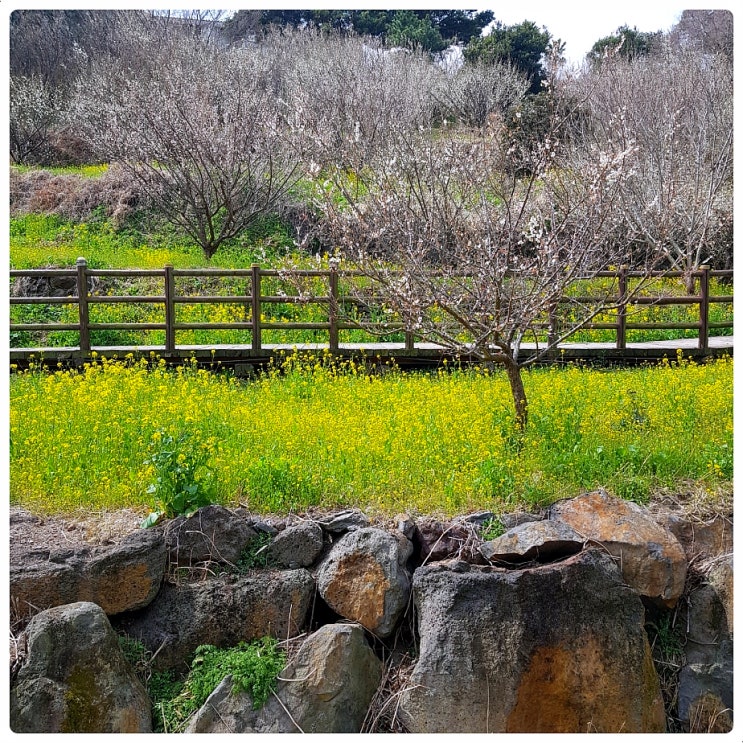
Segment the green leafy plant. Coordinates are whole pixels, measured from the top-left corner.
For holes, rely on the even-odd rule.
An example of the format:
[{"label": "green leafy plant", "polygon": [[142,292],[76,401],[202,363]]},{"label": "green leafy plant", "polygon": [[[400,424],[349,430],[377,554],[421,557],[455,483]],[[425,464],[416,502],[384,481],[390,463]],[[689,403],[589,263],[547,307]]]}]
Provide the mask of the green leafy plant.
[{"label": "green leafy plant", "polygon": [[158,733],[167,732],[172,732],[178,725],[180,718],[171,702],[180,694],[184,686],[184,681],[175,678],[172,670],[157,671],[151,667],[152,654],[141,641],[126,635],[120,635],[118,639],[120,647],[126,660],[130,664],[138,678],[146,688],[151,701],[153,724],[153,731]]},{"label": "green leafy plant", "polygon": [[161,430],[157,432],[154,437],[152,454],[144,464],[154,468],[154,481],[147,487],[147,492],[155,497],[156,509],[143,521],[142,526],[146,528],[158,523],[162,518],[172,518],[179,515],[190,516],[200,508],[212,503],[214,488],[213,472],[208,463],[209,452],[200,442],[185,431],[175,437]]},{"label": "green leafy plant", "polygon": [[251,695],[254,709],[260,709],[276,686],[277,676],[286,663],[286,654],[279,649],[277,641],[273,638],[265,637],[250,643],[241,642],[233,648],[221,649],[207,644],[197,647],[188,676],[176,695],[168,699],[160,697],[155,704],[157,716],[163,721],[164,732],[179,732],[190,715],[197,711],[224,678],[230,675],[232,683],[232,693],[247,692]]},{"label": "green leafy plant", "polygon": [[141,641],[126,635],[121,635],[118,637],[119,645],[125,658],[143,684],[147,685],[150,674],[150,666],[151,654],[146,647]]},{"label": "green leafy plant", "polygon": [[237,572],[243,573],[256,568],[263,568],[267,567],[269,562],[268,555],[268,546],[272,540],[272,536],[267,533],[259,533],[256,538],[251,541],[249,545],[241,554],[236,564]]},{"label": "green leafy plant", "polygon": [[184,717],[180,711],[180,705],[174,703],[184,689],[185,682],[175,678],[172,669],[163,671],[154,671],[151,676],[147,685],[152,707],[153,732],[160,733],[166,733],[175,732]]},{"label": "green leafy plant", "polygon": [[481,532],[481,536],[484,541],[491,541],[505,534],[506,528],[500,517],[496,516],[484,522]]}]

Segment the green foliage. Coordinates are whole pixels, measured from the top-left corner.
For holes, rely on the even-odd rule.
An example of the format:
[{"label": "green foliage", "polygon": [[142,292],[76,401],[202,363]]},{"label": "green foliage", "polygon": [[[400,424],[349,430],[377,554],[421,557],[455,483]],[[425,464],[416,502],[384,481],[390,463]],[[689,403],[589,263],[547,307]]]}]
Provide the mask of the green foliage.
[{"label": "green foliage", "polygon": [[126,635],[119,635],[118,641],[125,658],[132,667],[139,679],[145,687],[149,695],[152,708],[153,732],[174,732],[181,718],[175,711],[176,705],[170,703],[183,691],[184,681],[175,678],[172,670],[158,671],[151,667],[152,654],[141,641]]},{"label": "green foliage", "polygon": [[[101,176],[108,171],[109,165],[105,164],[72,165],[56,166],[44,166],[44,170],[56,175],[77,175],[89,178],[96,178]],[[38,166],[17,165],[13,165],[11,169],[21,173],[38,171]]]},{"label": "green foliage", "polygon": [[284,511],[296,505],[307,507],[319,502],[320,492],[317,486],[307,474],[304,467],[299,463],[281,455],[261,455],[249,468],[246,480],[246,488],[250,495],[265,503],[271,511]]},{"label": "green foliage", "polygon": [[541,92],[544,75],[541,63],[542,58],[546,53],[551,37],[550,33],[545,29],[541,30],[532,21],[526,21],[509,27],[498,23],[487,36],[473,38],[464,50],[465,61],[492,64],[497,62],[511,64],[526,75],[530,82],[530,92],[535,94]]},{"label": "green foliage", "polygon": [[150,664],[151,654],[146,647],[141,641],[126,635],[118,635],[119,645],[126,660],[130,664],[140,680],[146,687],[150,674]]},{"label": "green foliage", "polygon": [[246,692],[251,695],[254,709],[260,709],[276,686],[277,676],[285,665],[286,655],[279,648],[276,639],[265,637],[251,643],[243,642],[232,648],[222,649],[209,645],[199,646],[196,650],[189,674],[177,693],[168,699],[164,694],[179,688],[169,680],[165,682],[157,700],[151,695],[159,716],[164,722],[164,732],[181,732],[189,716],[201,708],[209,696],[225,677],[231,676],[233,693]]},{"label": "green foliage", "polygon": [[477,488],[487,497],[507,504],[512,499],[516,483],[516,475],[513,466],[508,462],[490,458],[480,463],[478,476],[475,481]]},{"label": "green foliage", "polygon": [[184,681],[175,678],[172,670],[154,671],[149,680],[147,687],[152,707],[153,733],[174,733],[185,718],[182,709],[183,705],[176,702],[184,688]]},{"label": "green foliage", "polygon": [[141,526],[148,527],[159,522],[163,517],[170,518],[180,515],[190,516],[200,508],[212,503],[214,490],[213,473],[208,464],[209,453],[198,439],[188,432],[183,432],[174,437],[162,429],[153,436],[152,453],[145,464],[154,470],[154,480],[147,488],[147,493],[155,497],[156,509],[146,519]]},{"label": "green foliage", "polygon": [[[455,41],[466,44],[470,39],[477,36],[493,19],[493,11],[460,10],[367,10],[348,9],[340,10],[262,10],[258,22],[263,28],[272,25],[298,27],[305,25],[313,25],[324,30],[334,30],[384,38],[389,44],[406,46],[410,43],[421,46],[428,51],[439,51]],[[240,29],[244,28],[246,33],[252,33],[252,23],[248,22],[249,10],[239,10],[226,24],[226,29],[231,36],[238,39],[241,34]]]},{"label": "green foliage", "polygon": [[394,16],[388,30],[388,43],[395,46],[414,48],[419,47],[429,51],[436,52],[442,51],[447,46],[440,34],[433,26],[429,18],[419,18],[410,10],[400,10]]},{"label": "green foliage", "polygon": [[268,552],[267,548],[272,540],[272,535],[261,531],[250,543],[248,547],[243,551],[238,559],[236,566],[238,573],[244,573],[257,568],[264,568],[268,567]]},{"label": "green foliage", "polygon": [[659,32],[651,33],[641,32],[635,27],[631,29],[626,25],[620,27],[612,34],[596,41],[587,55],[587,59],[594,64],[600,63],[608,52],[616,50],[620,57],[632,59],[650,54],[663,35]]},{"label": "green foliage", "polygon": [[481,536],[484,541],[491,541],[501,536],[505,533],[506,529],[500,517],[497,516],[485,522],[480,533]]}]

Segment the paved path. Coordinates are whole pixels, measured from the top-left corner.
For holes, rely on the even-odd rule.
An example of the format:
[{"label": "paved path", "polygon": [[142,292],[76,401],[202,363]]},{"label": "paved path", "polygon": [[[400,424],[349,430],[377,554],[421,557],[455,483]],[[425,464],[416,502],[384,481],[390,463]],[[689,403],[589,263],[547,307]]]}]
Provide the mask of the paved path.
[{"label": "paved path", "polygon": [[[675,358],[679,349],[685,357],[702,358],[733,354],[734,336],[719,336],[709,338],[708,350],[699,349],[697,338],[633,343],[628,343],[626,349],[617,349],[615,343],[564,343],[544,361],[592,361],[613,363],[647,361],[658,361],[664,357]],[[328,348],[328,343],[304,343],[300,344],[264,344],[260,352],[253,352],[249,345],[178,345],[174,354],[165,354],[161,346],[142,346],[92,347],[98,356],[123,358],[130,353],[140,356],[158,355],[172,362],[193,358],[203,363],[218,362],[225,366],[246,366],[263,363],[283,352],[303,351],[322,352]],[[429,366],[437,364],[444,358],[456,358],[455,354],[445,353],[441,346],[434,343],[418,342],[413,350],[406,350],[404,343],[340,343],[338,356],[365,356],[370,359],[393,360],[400,366]],[[25,365],[31,356],[35,359],[43,359],[47,364],[66,363],[80,363],[91,358],[81,353],[78,347],[49,347],[37,349],[10,349],[10,362]],[[523,343],[520,358],[525,359],[535,351],[535,344]]]}]

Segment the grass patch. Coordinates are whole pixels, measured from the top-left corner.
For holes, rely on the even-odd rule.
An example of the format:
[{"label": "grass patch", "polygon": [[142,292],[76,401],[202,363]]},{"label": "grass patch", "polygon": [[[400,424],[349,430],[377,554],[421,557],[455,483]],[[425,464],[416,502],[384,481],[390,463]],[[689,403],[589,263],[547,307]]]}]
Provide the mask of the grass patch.
[{"label": "grass patch", "polygon": [[[56,175],[76,175],[89,178],[99,177],[108,171],[109,166],[105,163],[99,164],[76,165],[60,166],[46,166],[42,169]],[[42,170],[38,166],[18,165],[12,165],[11,169],[19,173],[32,172]]]},{"label": "grass patch", "polygon": [[200,461],[214,476],[213,501],[229,505],[245,502],[256,512],[304,510],[312,506],[361,508],[391,514],[404,509],[441,514],[538,506],[600,486],[622,497],[644,501],[655,488],[672,488],[690,479],[712,489],[733,479],[733,362],[728,358],[705,364],[673,360],[654,366],[607,371],[574,366],[538,368],[524,374],[531,420],[526,435],[515,442],[509,387],[504,372],[485,368],[427,373],[370,375],[363,364],[295,355],[256,379],[247,382],[187,365],[174,370],[131,357],[122,363],[101,359],[79,371],[33,369],[10,375],[10,502],[37,512],[68,513],[84,510],[150,507],[147,486],[157,478],[150,447],[163,430],[197,430]]}]

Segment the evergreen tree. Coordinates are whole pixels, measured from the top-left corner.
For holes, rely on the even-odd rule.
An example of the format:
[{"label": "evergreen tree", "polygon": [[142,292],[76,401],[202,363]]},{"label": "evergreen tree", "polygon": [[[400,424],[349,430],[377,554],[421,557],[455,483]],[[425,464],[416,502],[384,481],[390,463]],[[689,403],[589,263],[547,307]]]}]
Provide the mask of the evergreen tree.
[{"label": "evergreen tree", "polygon": [[542,60],[547,51],[551,36],[546,29],[540,30],[532,21],[525,21],[520,24],[506,27],[499,22],[487,36],[472,39],[463,52],[467,61],[491,64],[498,62],[511,64],[526,75],[530,82],[530,93],[540,92],[544,78]]},{"label": "evergreen tree", "polygon": [[629,59],[648,55],[658,43],[663,36],[661,32],[650,33],[638,31],[637,27],[630,29],[627,25],[620,27],[611,35],[604,37],[595,42],[587,56],[588,61],[594,64],[600,63],[607,51],[617,50],[618,54],[623,57]]}]

